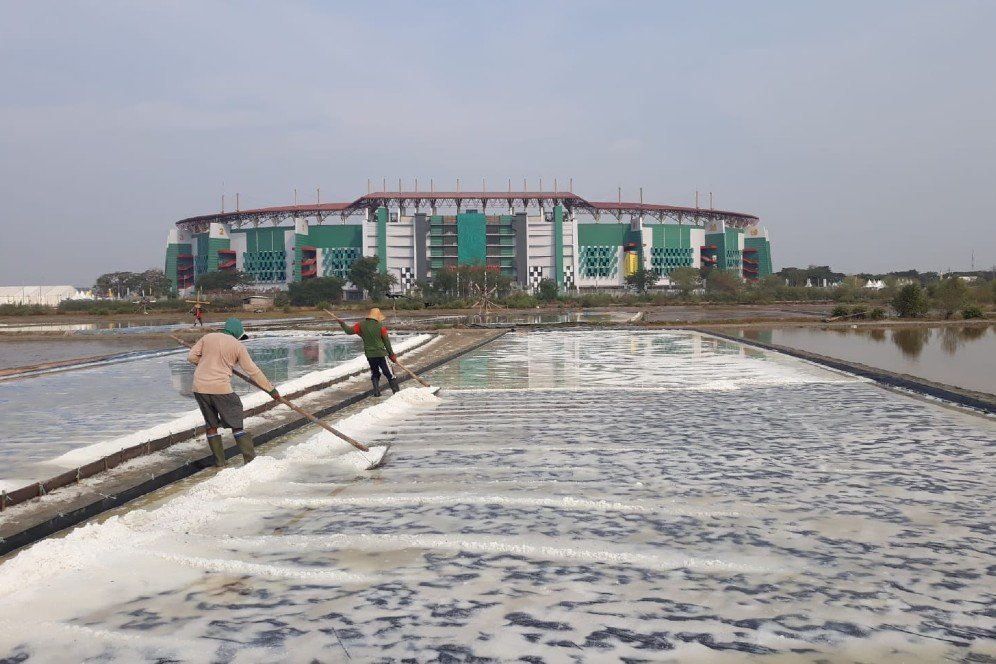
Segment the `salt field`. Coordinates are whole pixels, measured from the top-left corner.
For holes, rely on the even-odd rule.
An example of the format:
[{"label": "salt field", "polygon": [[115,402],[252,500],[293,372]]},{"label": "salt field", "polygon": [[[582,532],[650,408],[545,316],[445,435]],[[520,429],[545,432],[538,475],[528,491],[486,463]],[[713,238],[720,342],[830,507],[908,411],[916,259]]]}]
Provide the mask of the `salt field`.
[{"label": "salt field", "polygon": [[245,468],[236,464],[107,519],[38,543],[0,564],[0,662],[588,661],[667,662],[988,662],[996,659],[996,541],[992,516],[995,421],[884,390],[864,380],[693,332],[600,331],[515,332],[425,375],[439,390],[408,388],[336,423],[343,431],[373,446],[391,445],[386,465],[369,472],[360,453],[312,427],[269,448]]}]

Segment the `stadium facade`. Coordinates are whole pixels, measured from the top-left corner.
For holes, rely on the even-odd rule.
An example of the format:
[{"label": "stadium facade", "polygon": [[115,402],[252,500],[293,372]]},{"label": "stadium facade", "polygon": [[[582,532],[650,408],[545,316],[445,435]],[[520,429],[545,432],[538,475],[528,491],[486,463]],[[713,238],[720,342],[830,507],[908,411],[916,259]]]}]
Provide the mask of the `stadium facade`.
[{"label": "stadium facade", "polygon": [[542,279],[553,280],[563,292],[624,286],[626,277],[641,267],[665,279],[677,266],[727,270],[749,280],[772,274],[771,249],[768,233],[756,216],[736,212],[643,203],[588,201],[571,192],[396,192],[371,193],[352,202],[261,208],[193,217],[176,222],[167,239],[165,272],[180,292],[192,288],[198,275],[215,270],[239,270],[252,275],[258,285],[285,288],[291,283],[328,275],[346,278],[351,264],[360,256],[378,256],[381,271],[396,275],[401,292],[408,292],[440,270],[465,265],[486,265],[507,275],[524,290],[535,290]]}]

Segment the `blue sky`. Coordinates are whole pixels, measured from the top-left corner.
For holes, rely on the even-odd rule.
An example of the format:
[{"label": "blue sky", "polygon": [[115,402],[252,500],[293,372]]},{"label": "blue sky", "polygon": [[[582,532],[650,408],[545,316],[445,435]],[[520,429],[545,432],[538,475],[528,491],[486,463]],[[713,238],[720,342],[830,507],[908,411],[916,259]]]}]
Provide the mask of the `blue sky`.
[{"label": "blue sky", "polygon": [[590,199],[637,198],[641,186],[647,201],[691,206],[696,191],[713,192],[715,207],[757,214],[771,231],[776,267],[828,264],[843,272],[968,269],[973,249],[977,269],[995,263],[996,89],[991,68],[996,59],[996,3],[988,0],[825,2],[355,2],[0,2],[0,260],[0,284],[89,283],[102,272],[162,267],[166,233],[174,220],[218,210],[223,192],[231,205],[237,191],[243,208],[290,203],[297,187],[302,200],[350,200],[366,191],[366,178],[444,183],[488,181],[495,188],[573,178],[575,191]]}]

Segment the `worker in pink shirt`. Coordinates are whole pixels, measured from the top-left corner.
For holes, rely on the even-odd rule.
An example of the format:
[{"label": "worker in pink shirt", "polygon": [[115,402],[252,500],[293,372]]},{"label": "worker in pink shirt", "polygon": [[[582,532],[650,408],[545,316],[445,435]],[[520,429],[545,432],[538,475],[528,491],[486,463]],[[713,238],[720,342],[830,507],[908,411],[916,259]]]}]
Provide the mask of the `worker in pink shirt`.
[{"label": "worker in pink shirt", "polygon": [[253,361],[245,347],[240,341],[247,338],[242,323],[234,317],[227,320],[222,332],[209,333],[200,338],[189,351],[188,361],[197,366],[194,375],[193,392],[206,424],[207,442],[215,458],[216,466],[225,466],[225,452],[221,436],[218,430],[219,426],[231,429],[246,464],[255,458],[254,442],[251,435],[243,429],[244,415],[242,402],[231,386],[233,367],[237,364],[260,387],[276,399],[280,394]]}]

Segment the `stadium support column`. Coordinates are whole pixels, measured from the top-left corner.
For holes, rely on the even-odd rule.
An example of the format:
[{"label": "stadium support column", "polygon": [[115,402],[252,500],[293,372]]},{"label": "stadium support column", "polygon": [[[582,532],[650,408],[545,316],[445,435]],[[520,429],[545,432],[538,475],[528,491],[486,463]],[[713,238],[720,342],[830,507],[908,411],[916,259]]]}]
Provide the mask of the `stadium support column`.
[{"label": "stadium support column", "polygon": [[427,247],[429,231],[429,221],[426,214],[418,213],[414,215],[413,228],[413,249],[415,276],[417,282],[422,282],[428,279],[428,266]]},{"label": "stadium support column", "polygon": [[573,276],[573,291],[579,292],[580,263],[579,244],[579,231],[576,214],[572,208],[569,215],[571,235],[571,272]]},{"label": "stadium support column", "polygon": [[194,275],[193,270],[192,239],[189,231],[176,229],[172,229],[168,234],[164,274],[171,282],[175,290],[182,291],[193,286]]},{"label": "stadium support column", "polygon": [[207,271],[217,271],[219,267],[219,251],[230,249],[230,233],[228,225],[214,222],[210,224],[207,245],[207,260],[206,265]]},{"label": "stadium support column", "polygon": [[387,207],[382,206],[376,209],[377,237],[377,252],[379,271],[382,275],[387,273],[387,223],[389,212]]},{"label": "stadium support column", "polygon": [[517,279],[520,286],[524,288],[529,287],[529,249],[527,212],[522,212],[514,215],[513,220],[513,230],[515,238],[515,263]]},{"label": "stadium support column", "polygon": [[554,257],[554,269],[556,273],[556,279],[559,291],[564,288],[564,253],[563,230],[563,206],[558,204],[553,207],[553,213]]},{"label": "stadium support column", "polygon": [[308,244],[309,227],[306,219],[295,219],[295,248],[293,280],[295,283],[299,283],[303,280],[302,273],[303,247]]},{"label": "stadium support column", "polygon": [[744,244],[744,252],[745,274],[747,270],[747,264],[753,263],[756,268],[756,278],[763,278],[773,273],[769,235],[766,228],[752,226],[745,231]]}]

